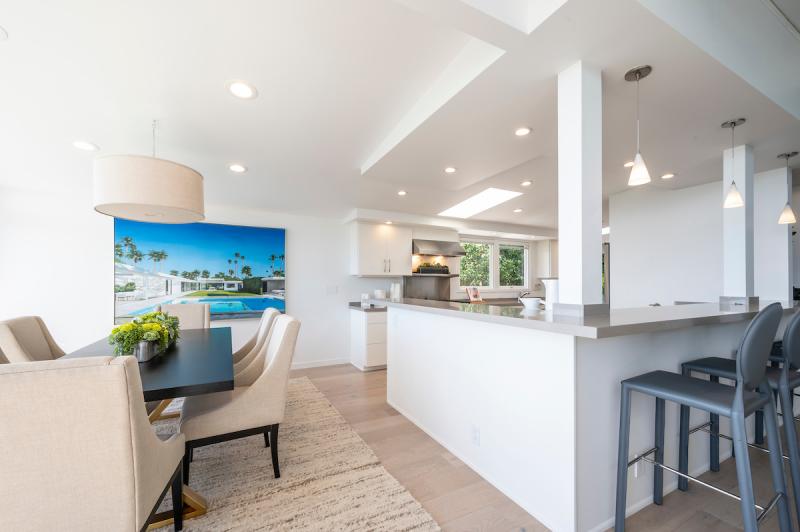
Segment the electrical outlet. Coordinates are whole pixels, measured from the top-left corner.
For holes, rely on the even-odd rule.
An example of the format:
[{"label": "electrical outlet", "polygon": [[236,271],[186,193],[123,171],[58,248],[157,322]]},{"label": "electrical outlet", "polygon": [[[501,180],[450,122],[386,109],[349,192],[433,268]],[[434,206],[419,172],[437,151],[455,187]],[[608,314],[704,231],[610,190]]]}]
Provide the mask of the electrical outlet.
[{"label": "electrical outlet", "polygon": [[472,444],[479,447],[481,445],[480,440],[480,430],[478,426],[472,425],[471,430],[471,438]]}]

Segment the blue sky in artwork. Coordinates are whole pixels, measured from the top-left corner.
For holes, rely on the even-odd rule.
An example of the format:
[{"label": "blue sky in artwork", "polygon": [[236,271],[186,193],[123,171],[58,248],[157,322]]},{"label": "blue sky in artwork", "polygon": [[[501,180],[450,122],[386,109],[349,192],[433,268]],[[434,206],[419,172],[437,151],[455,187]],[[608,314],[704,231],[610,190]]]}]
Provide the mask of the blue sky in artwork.
[{"label": "blue sky in artwork", "polygon": [[[185,271],[208,270],[212,276],[219,272],[225,272],[236,267],[233,263],[229,264],[228,259],[234,260],[237,252],[245,257],[244,261],[239,259],[238,269],[245,264],[252,268],[252,276],[263,277],[271,275],[273,263],[268,259],[272,255],[279,256],[285,253],[285,229],[201,223],[181,224],[158,224],[115,219],[114,230],[114,243],[119,245],[124,237],[131,237],[136,247],[146,257],[136,265],[145,269],[167,273],[171,270]],[[167,259],[155,264],[147,256],[150,250],[167,252]],[[276,259],[273,268],[285,270],[283,262]],[[123,256],[122,262],[132,264],[132,259]]]}]

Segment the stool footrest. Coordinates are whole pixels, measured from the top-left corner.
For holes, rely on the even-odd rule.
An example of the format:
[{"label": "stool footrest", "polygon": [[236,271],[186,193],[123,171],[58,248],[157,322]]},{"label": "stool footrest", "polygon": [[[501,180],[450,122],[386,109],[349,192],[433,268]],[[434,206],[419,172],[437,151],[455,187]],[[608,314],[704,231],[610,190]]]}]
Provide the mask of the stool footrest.
[{"label": "stool footrest", "polygon": [[[690,431],[690,434],[699,431],[705,432],[712,435],[719,437],[732,442],[733,438],[725,434],[721,433],[714,433],[706,427],[710,424],[706,423],[706,424],[696,427]],[[747,445],[749,447],[760,451],[764,453],[769,454],[770,453],[769,449],[748,442]],[[785,460],[790,461],[789,456],[785,455],[781,455]]]}]

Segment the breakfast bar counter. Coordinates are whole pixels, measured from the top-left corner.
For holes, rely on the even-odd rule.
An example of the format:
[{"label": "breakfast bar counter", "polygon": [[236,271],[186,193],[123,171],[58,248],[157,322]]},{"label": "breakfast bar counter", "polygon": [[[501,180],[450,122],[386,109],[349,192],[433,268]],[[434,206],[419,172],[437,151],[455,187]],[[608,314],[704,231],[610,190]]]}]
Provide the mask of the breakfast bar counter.
[{"label": "breakfast bar counter", "polygon": [[[697,304],[612,310],[607,316],[565,317],[542,311],[525,311],[520,307],[405,299],[387,302],[387,402],[552,530],[605,530],[613,524],[620,381],[653,370],[679,371],[680,363],[701,356],[734,356],[744,329],[759,308],[713,304]],[[631,456],[653,447],[653,399],[634,395],[632,413]],[[643,464],[631,469],[628,487],[628,512],[632,514],[652,502],[652,466]],[[667,405],[665,463],[677,465],[678,408]],[[708,470],[708,437],[692,436],[689,470],[694,476]],[[676,488],[676,478],[665,475],[665,493]],[[692,426],[708,420],[693,413]],[[784,321],[793,312],[793,306],[786,303]],[[724,445],[720,452],[723,459],[730,455],[730,448]],[[720,430],[729,431],[724,420]]]}]

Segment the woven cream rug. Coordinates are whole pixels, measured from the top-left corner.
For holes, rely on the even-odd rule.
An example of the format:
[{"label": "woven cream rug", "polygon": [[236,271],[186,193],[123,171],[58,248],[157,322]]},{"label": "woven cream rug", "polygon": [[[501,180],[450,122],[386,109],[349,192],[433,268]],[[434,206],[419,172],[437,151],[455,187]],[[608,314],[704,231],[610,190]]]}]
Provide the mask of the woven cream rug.
[{"label": "woven cream rug", "polygon": [[[264,438],[259,435],[196,449],[191,467],[190,487],[205,497],[209,503],[208,514],[183,522],[186,531],[266,530],[351,531],[419,531],[440,530],[435,521],[400,483],[386,471],[372,451],[308,378],[290,379],[285,422],[280,425],[279,448],[281,479],[274,479],[269,448],[264,448]],[[177,431],[177,419],[158,422],[155,426],[161,437]],[[168,494],[161,509],[171,508]]]}]

